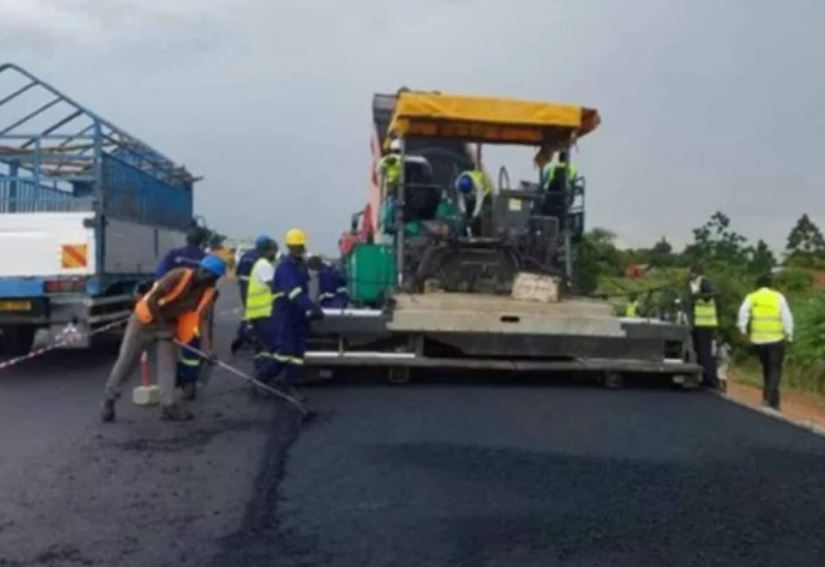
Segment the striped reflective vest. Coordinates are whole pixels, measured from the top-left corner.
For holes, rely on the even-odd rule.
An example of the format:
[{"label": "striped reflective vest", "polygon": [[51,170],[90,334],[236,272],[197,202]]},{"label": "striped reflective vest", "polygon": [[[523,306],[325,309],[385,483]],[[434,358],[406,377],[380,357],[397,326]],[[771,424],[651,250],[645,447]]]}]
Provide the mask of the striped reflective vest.
[{"label": "striped reflective vest", "polygon": [[250,273],[246,300],[245,305],[245,320],[257,319],[270,317],[272,315],[273,305],[275,298],[269,283],[261,283],[255,276],[255,272],[260,262],[270,262],[265,258],[259,258],[255,263]]},{"label": "striped reflective vest", "polygon": [[748,300],[751,306],[749,321],[749,336],[751,341],[758,343],[764,343],[779,342],[785,339],[785,332],[781,314],[782,294],[767,288],[763,288],[748,295]]},{"label": "striped reflective vest", "polygon": [[205,290],[195,310],[184,313],[178,318],[177,335],[178,340],[185,344],[189,343],[194,337],[200,337],[201,323],[204,317],[204,312],[211,306],[215,296],[216,290],[210,287]]},{"label": "striped reflective vest", "polygon": [[[184,268],[185,272],[173,289],[158,301],[158,306],[162,307],[178,298],[188,286],[194,275],[194,269]],[[138,319],[142,324],[147,325],[153,322],[154,317],[148,306],[148,298],[151,293],[154,293],[157,287],[157,283],[155,283],[149,293],[143,296],[137,303],[135,307],[135,313]]]},{"label": "striped reflective vest", "polygon": [[626,308],[626,314],[625,312],[626,317],[638,317],[638,311],[639,301],[631,301]]},{"label": "striped reflective vest", "polygon": [[718,327],[718,318],[716,304],[713,299],[704,299],[696,298],[694,304],[693,310],[694,322],[694,327],[713,328]]}]

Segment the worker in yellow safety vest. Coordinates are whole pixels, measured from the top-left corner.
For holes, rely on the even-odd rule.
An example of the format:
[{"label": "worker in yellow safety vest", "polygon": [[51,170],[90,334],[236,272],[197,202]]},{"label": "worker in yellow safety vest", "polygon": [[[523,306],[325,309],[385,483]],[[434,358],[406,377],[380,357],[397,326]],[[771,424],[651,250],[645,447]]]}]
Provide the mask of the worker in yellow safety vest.
[{"label": "worker in yellow safety vest", "polygon": [[389,153],[378,162],[377,171],[381,193],[381,208],[379,212],[379,219],[383,232],[390,234],[395,231],[396,199],[397,187],[401,176],[402,158],[402,145],[399,139],[393,139],[389,146]]},{"label": "worker in yellow safety vest", "polygon": [[637,294],[631,294],[628,298],[628,303],[626,307],[625,317],[639,317],[639,307],[640,303]]},{"label": "worker in yellow safety vest", "polygon": [[541,181],[542,188],[547,191],[562,191],[564,188],[564,172],[567,176],[567,180],[570,185],[574,184],[578,176],[577,167],[569,161],[569,155],[567,151],[559,151],[557,160],[546,165],[542,172]]},{"label": "worker in yellow safety vest", "polygon": [[785,342],[791,342],[793,337],[793,318],[785,297],[773,288],[770,275],[764,275],[757,280],[758,289],[747,296],[740,307],[738,319],[738,327],[741,333],[746,336],[755,349],[762,367],[763,377],[763,404],[776,410],[780,410],[780,385],[785,346]]},{"label": "worker in yellow safety vest", "polygon": [[269,238],[260,242],[259,251],[259,257],[254,264],[249,274],[244,316],[253,330],[256,368],[265,360],[268,350],[267,346],[273,342],[275,333],[274,306],[278,295],[273,290],[273,283],[275,271],[274,263],[277,251],[277,246],[274,240]]},{"label": "worker in yellow safety vest", "polygon": [[716,291],[711,281],[704,276],[702,266],[695,265],[691,268],[689,285],[690,289],[689,311],[688,313],[692,328],[692,336],[697,359],[703,370],[702,384],[707,387],[716,389],[720,387],[715,355],[715,336],[719,325],[716,298]]},{"label": "worker in yellow safety vest", "polygon": [[489,176],[481,169],[463,171],[456,179],[455,184],[457,196],[458,208],[464,218],[466,225],[470,228],[472,235],[480,235],[482,231],[481,215],[490,214],[492,209],[492,203],[493,183]]}]

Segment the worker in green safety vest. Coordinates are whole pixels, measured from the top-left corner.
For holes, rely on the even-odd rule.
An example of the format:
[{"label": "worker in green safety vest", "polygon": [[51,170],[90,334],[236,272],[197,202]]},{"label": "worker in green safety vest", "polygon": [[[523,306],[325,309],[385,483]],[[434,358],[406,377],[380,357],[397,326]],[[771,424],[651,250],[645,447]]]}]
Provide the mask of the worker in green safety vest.
[{"label": "worker in green safety vest", "polygon": [[569,155],[567,151],[559,151],[558,160],[547,164],[542,172],[542,181],[541,185],[544,190],[552,190],[563,191],[564,175],[566,171],[568,181],[570,185],[574,184],[578,176],[576,165],[569,162]]},{"label": "worker in green safety vest", "polygon": [[249,274],[244,316],[253,330],[255,350],[256,368],[260,358],[265,356],[266,345],[271,344],[271,340],[275,333],[274,319],[273,315],[274,303],[277,297],[273,289],[273,283],[275,271],[274,262],[277,251],[277,246],[274,240],[269,239],[265,242],[261,242],[258,248],[260,256],[255,262]]},{"label": "worker in green safety vest", "polygon": [[703,268],[699,265],[695,265],[691,268],[689,285],[690,289],[689,318],[692,328],[692,336],[698,362],[702,366],[703,372],[702,384],[709,388],[719,389],[720,385],[717,369],[714,344],[716,332],[719,325],[716,298],[716,291],[711,281],[703,275]]},{"label": "worker in green safety vest", "polygon": [[785,346],[785,342],[791,342],[793,337],[793,318],[785,297],[773,288],[770,275],[764,275],[757,280],[758,289],[747,296],[740,307],[738,319],[738,328],[754,347],[762,366],[763,374],[763,404],[776,410],[780,410],[780,385]]},{"label": "worker in green safety vest", "polygon": [[625,317],[639,317],[639,312],[640,302],[636,294],[630,294],[628,297],[628,303],[625,310]]}]

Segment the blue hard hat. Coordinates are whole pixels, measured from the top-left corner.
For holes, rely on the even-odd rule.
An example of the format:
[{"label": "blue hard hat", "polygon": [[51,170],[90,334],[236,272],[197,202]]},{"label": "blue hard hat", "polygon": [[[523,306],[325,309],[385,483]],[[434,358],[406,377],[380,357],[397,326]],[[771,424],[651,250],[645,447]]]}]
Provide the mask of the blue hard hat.
[{"label": "blue hard hat", "polygon": [[255,247],[258,251],[262,251],[267,249],[271,247],[273,241],[269,236],[265,235],[261,235],[256,238],[255,243]]},{"label": "blue hard hat", "polygon": [[470,193],[474,191],[474,185],[473,181],[470,176],[466,174],[462,174],[456,181],[456,187],[459,192],[466,194]]},{"label": "blue hard hat", "polygon": [[226,264],[218,255],[208,255],[200,262],[200,267],[219,278],[224,276],[226,272]]}]

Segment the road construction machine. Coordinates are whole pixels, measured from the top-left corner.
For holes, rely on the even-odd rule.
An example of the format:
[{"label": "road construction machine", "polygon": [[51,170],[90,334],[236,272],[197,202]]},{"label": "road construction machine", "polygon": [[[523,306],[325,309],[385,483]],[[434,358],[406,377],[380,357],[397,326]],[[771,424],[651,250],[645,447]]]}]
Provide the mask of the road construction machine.
[{"label": "road construction machine", "polygon": [[[584,231],[585,178],[573,174],[569,149],[599,126],[601,119],[596,109],[573,105],[403,90],[395,95],[374,95],[373,171],[368,205],[353,217],[351,230],[341,238],[341,252],[348,274],[352,308],[326,311],[327,318],[316,326],[307,364],[321,376],[333,376],[347,369],[372,367],[385,370],[393,381],[406,381],[414,368],[552,372],[584,371],[604,377],[607,383],[616,384],[627,374],[647,374],[690,387],[698,384],[699,371],[687,326],[661,320],[617,317],[609,302],[577,295],[575,272],[577,246]],[[524,181],[512,188],[506,168],[501,169],[494,184],[484,167],[482,149],[487,143],[532,147],[538,152],[532,157],[541,172],[555,154],[562,160],[535,181]],[[402,165],[391,184],[377,165],[392,147]],[[469,174],[477,181],[469,193],[458,179]]]}]

